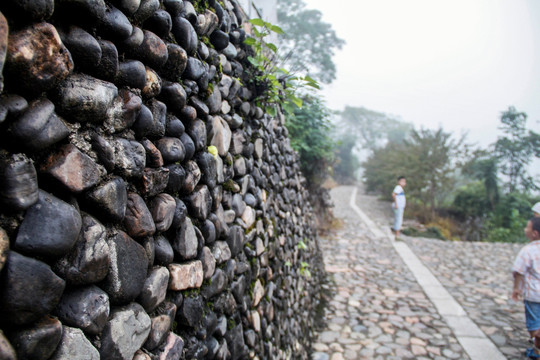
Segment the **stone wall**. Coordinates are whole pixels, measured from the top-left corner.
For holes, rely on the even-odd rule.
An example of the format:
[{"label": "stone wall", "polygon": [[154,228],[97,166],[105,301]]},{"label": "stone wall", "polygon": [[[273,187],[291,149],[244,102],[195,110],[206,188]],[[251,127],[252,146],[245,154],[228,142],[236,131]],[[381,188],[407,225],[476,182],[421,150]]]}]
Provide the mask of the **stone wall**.
[{"label": "stone wall", "polygon": [[1,0],[0,7],[0,187],[0,359],[188,359],[307,358],[322,270],[312,213],[296,157],[289,144],[282,114],[272,118],[256,105],[243,38],[242,11],[234,0],[110,0]]}]

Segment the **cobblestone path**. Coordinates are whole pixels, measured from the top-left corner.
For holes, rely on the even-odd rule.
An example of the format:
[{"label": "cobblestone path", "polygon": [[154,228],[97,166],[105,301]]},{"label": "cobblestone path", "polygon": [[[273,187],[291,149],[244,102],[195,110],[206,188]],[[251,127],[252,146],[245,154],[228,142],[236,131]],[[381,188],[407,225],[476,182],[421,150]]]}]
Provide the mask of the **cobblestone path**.
[{"label": "cobblestone path", "polygon": [[[325,314],[326,328],[321,331],[314,345],[313,360],[369,359],[470,359],[443,318],[424,293],[422,289],[394,249],[390,241],[375,239],[370,230],[348,206],[353,187],[339,187],[332,190],[335,216],[343,221],[343,226],[331,236],[320,238],[325,260],[325,266],[330,278],[329,301]],[[462,306],[468,314],[508,359],[522,359],[521,354],[527,346],[522,305],[509,300],[511,281],[509,270],[513,259],[522,245],[506,244],[446,242],[431,239],[405,238],[407,244]],[[389,227],[391,213],[389,204],[377,201],[376,197],[363,195],[359,190],[356,203],[382,230]]]}]

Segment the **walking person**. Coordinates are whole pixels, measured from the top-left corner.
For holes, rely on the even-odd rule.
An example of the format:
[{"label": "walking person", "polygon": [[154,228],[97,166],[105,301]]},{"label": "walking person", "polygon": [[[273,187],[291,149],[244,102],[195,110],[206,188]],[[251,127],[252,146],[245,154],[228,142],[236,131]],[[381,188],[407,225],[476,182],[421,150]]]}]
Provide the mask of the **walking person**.
[{"label": "walking person", "polygon": [[540,217],[533,217],[528,222],[524,230],[525,236],[531,241],[521,249],[516,258],[512,269],[514,280],[512,299],[516,301],[523,297],[525,309],[526,326],[534,345],[526,351],[526,356],[532,359],[540,359]]},{"label": "walking person", "polygon": [[403,176],[399,176],[397,179],[397,184],[394,189],[392,193],[393,202],[392,207],[394,211],[394,221],[393,230],[397,239],[399,237],[403,221],[403,215],[406,204],[406,199],[404,189],[406,185],[406,178]]}]

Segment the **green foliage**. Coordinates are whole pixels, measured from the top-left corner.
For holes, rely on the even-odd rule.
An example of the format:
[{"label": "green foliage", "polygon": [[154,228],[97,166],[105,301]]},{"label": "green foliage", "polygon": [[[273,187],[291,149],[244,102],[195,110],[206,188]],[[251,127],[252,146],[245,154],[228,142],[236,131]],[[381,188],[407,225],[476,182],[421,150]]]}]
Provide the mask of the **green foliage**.
[{"label": "green foliage", "polygon": [[254,50],[254,54],[247,57],[253,68],[248,79],[254,86],[257,104],[265,109],[267,113],[273,116],[277,115],[277,106],[280,105],[287,113],[291,113],[297,108],[302,107],[302,101],[297,95],[297,91],[302,88],[309,87],[318,89],[319,85],[315,80],[308,76],[301,77],[292,75],[285,69],[277,66],[277,49],[276,45],[265,40],[271,33],[283,34],[283,30],[279,27],[261,19],[251,19],[250,22],[253,26],[252,30],[255,37],[249,37],[243,42]]},{"label": "green foliage", "polygon": [[409,139],[405,140],[401,143],[387,143],[385,147],[375,150],[363,165],[365,182],[368,190],[375,191],[390,197],[397,176],[402,175],[407,178],[407,192],[409,201],[417,201],[423,204],[425,210],[429,210],[430,214],[426,214],[426,218],[432,218],[435,210],[448,196],[453,190],[461,158],[465,155],[467,148],[464,144],[464,137],[456,140],[452,136],[441,129],[435,130],[422,129],[412,131]]},{"label": "green foliage", "polygon": [[533,157],[540,157],[540,134],[534,132],[526,129],[527,113],[519,112],[511,105],[508,110],[502,113],[501,118],[502,125],[500,128],[505,133],[505,137],[500,137],[495,144],[495,152],[500,164],[501,172],[507,176],[507,180],[506,187],[508,192],[513,192],[519,190],[527,191],[532,190],[540,190],[539,186],[535,184],[534,179],[527,173],[527,166]]},{"label": "green foliage", "polygon": [[336,161],[334,162],[333,169],[335,179],[339,182],[346,183],[356,180],[355,172],[360,168],[360,162],[354,153],[354,149],[356,145],[356,137],[351,134],[344,134],[341,139],[337,141],[337,145],[335,151],[335,155]]},{"label": "green foliage", "polygon": [[294,73],[308,74],[323,83],[331,83],[336,77],[336,68],[332,58],[336,49],[341,49],[345,42],[337,36],[331,25],[322,21],[322,15],[320,11],[306,9],[304,1],[300,0],[278,0],[278,22],[284,30],[284,36],[280,38],[279,46],[283,66],[288,68]]},{"label": "green foliage", "polygon": [[308,181],[311,186],[320,186],[329,174],[329,167],[333,160],[334,148],[335,144],[330,136],[331,128],[331,124],[329,120],[330,113],[319,98],[310,95],[306,95],[303,101],[304,105],[300,108],[295,108],[293,112],[287,115],[285,124],[289,132],[292,147],[299,153],[301,168]]},{"label": "green foliage", "polygon": [[[523,230],[528,220],[520,214],[519,210],[514,208],[514,209],[507,210],[502,219],[501,220],[500,214],[496,214],[486,222],[487,236],[487,241],[492,242],[526,242],[527,240],[524,235]],[[503,219],[505,224],[500,224]]]},{"label": "green foliage", "polygon": [[453,209],[461,218],[465,219],[468,217],[480,217],[485,216],[491,207],[484,184],[480,181],[476,181],[461,187],[457,190],[453,203]]},{"label": "green foliage", "polygon": [[441,231],[438,227],[433,226],[429,226],[431,227],[427,227],[424,231],[421,231],[413,227],[409,227],[405,229],[401,232],[405,235],[415,237],[422,237],[435,239],[446,240]]},{"label": "green foliage", "polygon": [[301,275],[307,277],[307,278],[311,278],[311,273],[309,269],[310,265],[307,263],[302,261],[301,263],[300,272]]}]

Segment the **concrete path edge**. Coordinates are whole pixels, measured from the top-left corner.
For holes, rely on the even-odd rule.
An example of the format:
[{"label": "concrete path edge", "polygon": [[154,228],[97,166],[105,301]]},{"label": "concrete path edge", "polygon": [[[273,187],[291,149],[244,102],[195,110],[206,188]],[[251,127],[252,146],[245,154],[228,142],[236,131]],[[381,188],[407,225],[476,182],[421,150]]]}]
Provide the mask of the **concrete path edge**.
[{"label": "concrete path edge", "polygon": [[468,317],[466,312],[461,306],[451,295],[431,272],[411,250],[406,243],[394,240],[394,237],[388,228],[386,232],[382,230],[356,205],[356,197],[358,189],[354,188],[350,200],[350,206],[364,223],[366,224],[375,237],[379,238],[383,241],[390,241],[396,251],[415,277],[426,295],[437,309],[439,313],[454,333],[456,337],[466,352],[472,360],[505,360],[506,358],[495,345],[477,325]]}]

